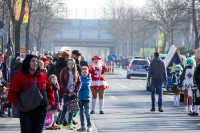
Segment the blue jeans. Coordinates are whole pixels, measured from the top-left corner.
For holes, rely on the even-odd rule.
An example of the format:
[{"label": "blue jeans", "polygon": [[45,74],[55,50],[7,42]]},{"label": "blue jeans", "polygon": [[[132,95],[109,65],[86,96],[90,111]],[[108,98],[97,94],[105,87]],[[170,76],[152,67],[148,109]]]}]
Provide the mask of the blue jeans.
[{"label": "blue jeans", "polygon": [[80,100],[80,105],[79,103],[80,109],[80,116],[81,126],[84,127],[85,126],[84,119],[84,112],[85,112],[87,123],[87,127],[91,127],[91,120],[89,110],[90,106],[89,108],[90,102],[89,100]]},{"label": "blue jeans", "polygon": [[[61,118],[60,119],[59,124],[63,124],[63,121],[66,115],[67,111],[66,103],[69,99],[70,98],[66,95],[64,95],[64,101],[63,106],[63,110],[61,114]],[[69,125],[70,123],[71,125],[72,121],[73,113],[70,113],[69,111],[68,121],[67,119]]]},{"label": "blue jeans", "polygon": [[152,108],[155,108],[155,97],[156,87],[158,91],[158,107],[161,108],[162,106],[162,97],[163,93],[162,88],[163,84],[163,80],[153,80],[152,78],[151,85],[151,94]]},{"label": "blue jeans", "polygon": [[47,110],[42,110],[44,111],[37,112],[37,114],[32,111],[30,112],[21,112],[20,110],[19,114],[20,112],[20,121],[21,133],[42,133],[43,131],[43,129],[44,125],[47,112]]},{"label": "blue jeans", "polygon": [[13,118],[19,118],[19,111],[17,107],[14,107],[12,104],[12,110]]}]

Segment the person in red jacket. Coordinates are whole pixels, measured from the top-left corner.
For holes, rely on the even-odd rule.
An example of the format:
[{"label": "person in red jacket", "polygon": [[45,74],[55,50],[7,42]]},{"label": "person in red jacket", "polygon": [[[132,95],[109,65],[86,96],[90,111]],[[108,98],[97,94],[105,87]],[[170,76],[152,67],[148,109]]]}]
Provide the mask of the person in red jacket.
[{"label": "person in red jacket", "polygon": [[24,112],[20,111],[19,114],[20,124],[21,129],[21,133],[42,133],[46,115],[48,107],[49,108],[55,105],[55,101],[54,94],[50,81],[46,74],[41,72],[40,71],[38,63],[38,59],[36,56],[32,55],[27,55],[23,62],[21,71],[15,74],[11,81],[9,90],[8,94],[8,98],[11,103],[16,107],[17,107],[18,99],[18,95],[21,91],[29,89],[32,85],[33,84],[26,84],[29,83],[33,83],[36,77],[36,79],[38,88],[39,88],[41,93],[43,96],[43,101],[41,105],[35,109],[28,112]]},{"label": "person in red jacket", "polygon": [[92,81],[91,87],[92,95],[92,112],[91,110],[90,114],[95,114],[95,106],[96,102],[97,94],[99,95],[99,106],[100,114],[104,114],[103,110],[104,102],[104,95],[105,89],[108,89],[109,87],[107,82],[105,78],[105,73],[110,71],[110,70],[105,64],[104,62],[103,64],[102,58],[99,56],[95,55],[92,59],[93,63],[93,65],[90,65],[89,68],[89,73],[91,73]]}]

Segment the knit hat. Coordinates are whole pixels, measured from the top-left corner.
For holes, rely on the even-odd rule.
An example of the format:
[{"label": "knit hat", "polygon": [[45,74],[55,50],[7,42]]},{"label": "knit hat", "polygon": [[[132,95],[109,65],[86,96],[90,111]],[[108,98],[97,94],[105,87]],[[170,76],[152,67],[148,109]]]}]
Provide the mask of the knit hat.
[{"label": "knit hat", "polygon": [[178,64],[178,66],[177,64],[174,68],[175,71],[183,70],[182,66]]},{"label": "knit hat", "polygon": [[190,58],[187,58],[186,62],[186,66],[196,67],[194,66],[196,66],[196,62],[194,58],[192,57],[188,57]]},{"label": "knit hat", "polygon": [[49,51],[48,53],[49,55],[53,55],[53,51]]},{"label": "knit hat", "polygon": [[39,60],[42,60],[43,62],[48,61],[49,61],[49,59],[44,57]]},{"label": "knit hat", "polygon": [[96,59],[101,60],[102,58],[100,56],[96,55],[92,57],[92,60]]}]

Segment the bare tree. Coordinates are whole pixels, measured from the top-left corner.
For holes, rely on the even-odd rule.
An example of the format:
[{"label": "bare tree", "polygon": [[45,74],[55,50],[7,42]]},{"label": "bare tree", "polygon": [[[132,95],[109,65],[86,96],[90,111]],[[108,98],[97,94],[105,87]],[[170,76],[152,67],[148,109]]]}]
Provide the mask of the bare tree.
[{"label": "bare tree", "polygon": [[173,35],[174,37],[174,32],[179,26],[179,30],[184,21],[186,21],[188,12],[187,11],[188,5],[185,0],[147,0],[147,4],[145,9],[147,10],[146,16],[143,18],[146,20],[149,22],[150,22],[155,25],[155,26],[157,30],[160,25],[162,27],[162,31],[164,34],[164,43],[162,48],[164,52],[165,50],[166,44],[168,43],[171,45],[173,45],[174,41]]},{"label": "bare tree", "polygon": [[[51,35],[56,33],[54,32],[59,32],[61,29],[61,27],[66,26],[64,25],[68,23],[63,21],[65,20],[56,17],[57,11],[55,8],[56,7],[52,7],[52,3],[47,3],[46,1],[42,1],[38,0],[40,1],[34,1],[33,6],[34,13],[33,11],[32,14],[32,20],[35,20],[31,22],[31,34],[37,43],[37,48],[40,53],[42,51],[43,43],[42,41],[44,40],[45,42],[45,39],[48,40],[47,38]],[[54,0],[54,6],[57,1]]]},{"label": "bare tree", "polygon": [[104,17],[107,21],[108,24],[107,29],[111,35],[113,35],[115,39],[118,42],[123,43],[121,42],[126,42],[128,51],[127,50],[127,55],[133,55],[133,49],[134,39],[136,38],[138,30],[139,30],[138,24],[140,23],[139,12],[137,9],[125,3],[125,1],[121,0],[115,1],[117,0],[111,0],[106,3],[105,4],[103,11],[104,11]]},{"label": "bare tree", "polygon": [[8,8],[9,12],[12,22],[14,29],[13,27],[14,31],[14,40],[15,48],[15,52],[20,52],[20,38],[21,24],[22,24],[25,11],[25,9],[24,11],[25,5],[27,1],[28,0],[22,0],[21,6],[21,10],[19,16],[20,17],[16,19],[15,11],[14,7],[17,1],[13,0],[4,0],[5,4],[7,5],[6,7]]}]

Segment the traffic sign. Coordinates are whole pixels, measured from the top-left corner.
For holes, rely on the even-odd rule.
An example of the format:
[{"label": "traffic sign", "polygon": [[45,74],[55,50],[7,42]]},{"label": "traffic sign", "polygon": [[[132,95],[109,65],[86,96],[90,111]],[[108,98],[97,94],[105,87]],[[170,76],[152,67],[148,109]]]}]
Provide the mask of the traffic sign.
[{"label": "traffic sign", "polygon": [[117,60],[117,56],[115,55],[110,55],[109,58],[110,61],[116,61]]}]

